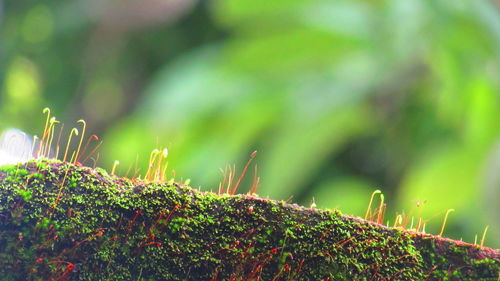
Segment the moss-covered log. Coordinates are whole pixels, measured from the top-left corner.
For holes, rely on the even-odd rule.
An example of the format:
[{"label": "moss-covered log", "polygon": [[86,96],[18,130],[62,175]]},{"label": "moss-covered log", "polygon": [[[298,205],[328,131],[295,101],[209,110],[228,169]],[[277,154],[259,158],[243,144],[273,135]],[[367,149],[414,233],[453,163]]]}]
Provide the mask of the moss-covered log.
[{"label": "moss-covered log", "polygon": [[15,166],[0,167],[0,280],[267,280],[498,280],[500,257],[499,251],[430,236],[424,236],[385,227],[359,219],[342,215],[336,211],[323,211],[246,195],[233,196],[199,192],[186,186],[137,182],[110,176],[103,170],[78,167],[61,162],[35,161]]}]

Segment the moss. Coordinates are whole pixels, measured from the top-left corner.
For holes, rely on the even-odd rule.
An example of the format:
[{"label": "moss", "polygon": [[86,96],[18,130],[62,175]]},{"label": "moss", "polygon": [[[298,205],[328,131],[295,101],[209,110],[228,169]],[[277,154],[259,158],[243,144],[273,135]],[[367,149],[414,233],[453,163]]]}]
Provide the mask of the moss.
[{"label": "moss", "polygon": [[499,269],[499,251],[486,252],[476,247],[461,245],[387,228],[358,219],[341,215],[339,211],[323,211],[246,195],[233,196],[199,192],[183,185],[136,182],[110,176],[104,170],[84,168],[61,162],[44,160],[0,168],[0,275],[3,280],[294,280],[442,280],[488,280],[496,277]]},{"label": "moss", "polygon": [[10,164],[6,165],[0,166],[0,171],[6,173],[11,173],[15,171],[16,169],[17,171],[17,166],[12,164]]}]

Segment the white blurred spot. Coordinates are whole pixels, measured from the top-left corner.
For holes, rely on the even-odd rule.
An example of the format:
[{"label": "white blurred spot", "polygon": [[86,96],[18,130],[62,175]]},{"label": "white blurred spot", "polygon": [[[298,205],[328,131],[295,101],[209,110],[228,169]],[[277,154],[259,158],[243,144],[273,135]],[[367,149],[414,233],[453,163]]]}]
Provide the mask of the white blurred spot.
[{"label": "white blurred spot", "polygon": [[14,164],[27,161],[34,158],[31,151],[32,147],[32,142],[31,137],[22,131],[17,129],[9,129],[4,131],[0,137],[0,165],[10,164]]}]

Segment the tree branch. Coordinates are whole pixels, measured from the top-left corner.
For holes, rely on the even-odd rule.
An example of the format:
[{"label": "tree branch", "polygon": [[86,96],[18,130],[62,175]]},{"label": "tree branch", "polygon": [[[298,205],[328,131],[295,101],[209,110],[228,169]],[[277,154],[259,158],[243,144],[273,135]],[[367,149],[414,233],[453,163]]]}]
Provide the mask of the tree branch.
[{"label": "tree branch", "polygon": [[393,229],[357,218],[342,215],[337,211],[324,211],[247,195],[234,196],[200,192],[186,186],[148,183],[109,176],[104,170],[79,167],[66,163],[46,161],[32,161],[21,165],[0,167],[0,280],[444,280],[497,280],[500,266],[500,251],[443,238]]}]

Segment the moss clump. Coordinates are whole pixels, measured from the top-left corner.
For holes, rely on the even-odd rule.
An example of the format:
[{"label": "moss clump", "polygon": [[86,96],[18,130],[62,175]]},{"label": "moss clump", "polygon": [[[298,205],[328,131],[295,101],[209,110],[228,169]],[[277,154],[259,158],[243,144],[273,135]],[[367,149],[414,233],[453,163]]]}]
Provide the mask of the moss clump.
[{"label": "moss clump", "polygon": [[279,280],[442,280],[496,280],[499,268],[499,252],[494,250],[486,257],[481,249],[471,259],[470,246],[451,246],[452,242],[425,239],[400,230],[394,230],[342,215],[336,211],[322,211],[246,195],[230,196],[199,192],[185,186],[137,182],[109,176],[104,171],[79,167],[66,163],[47,161],[33,161],[20,165],[0,168],[0,280]]}]

